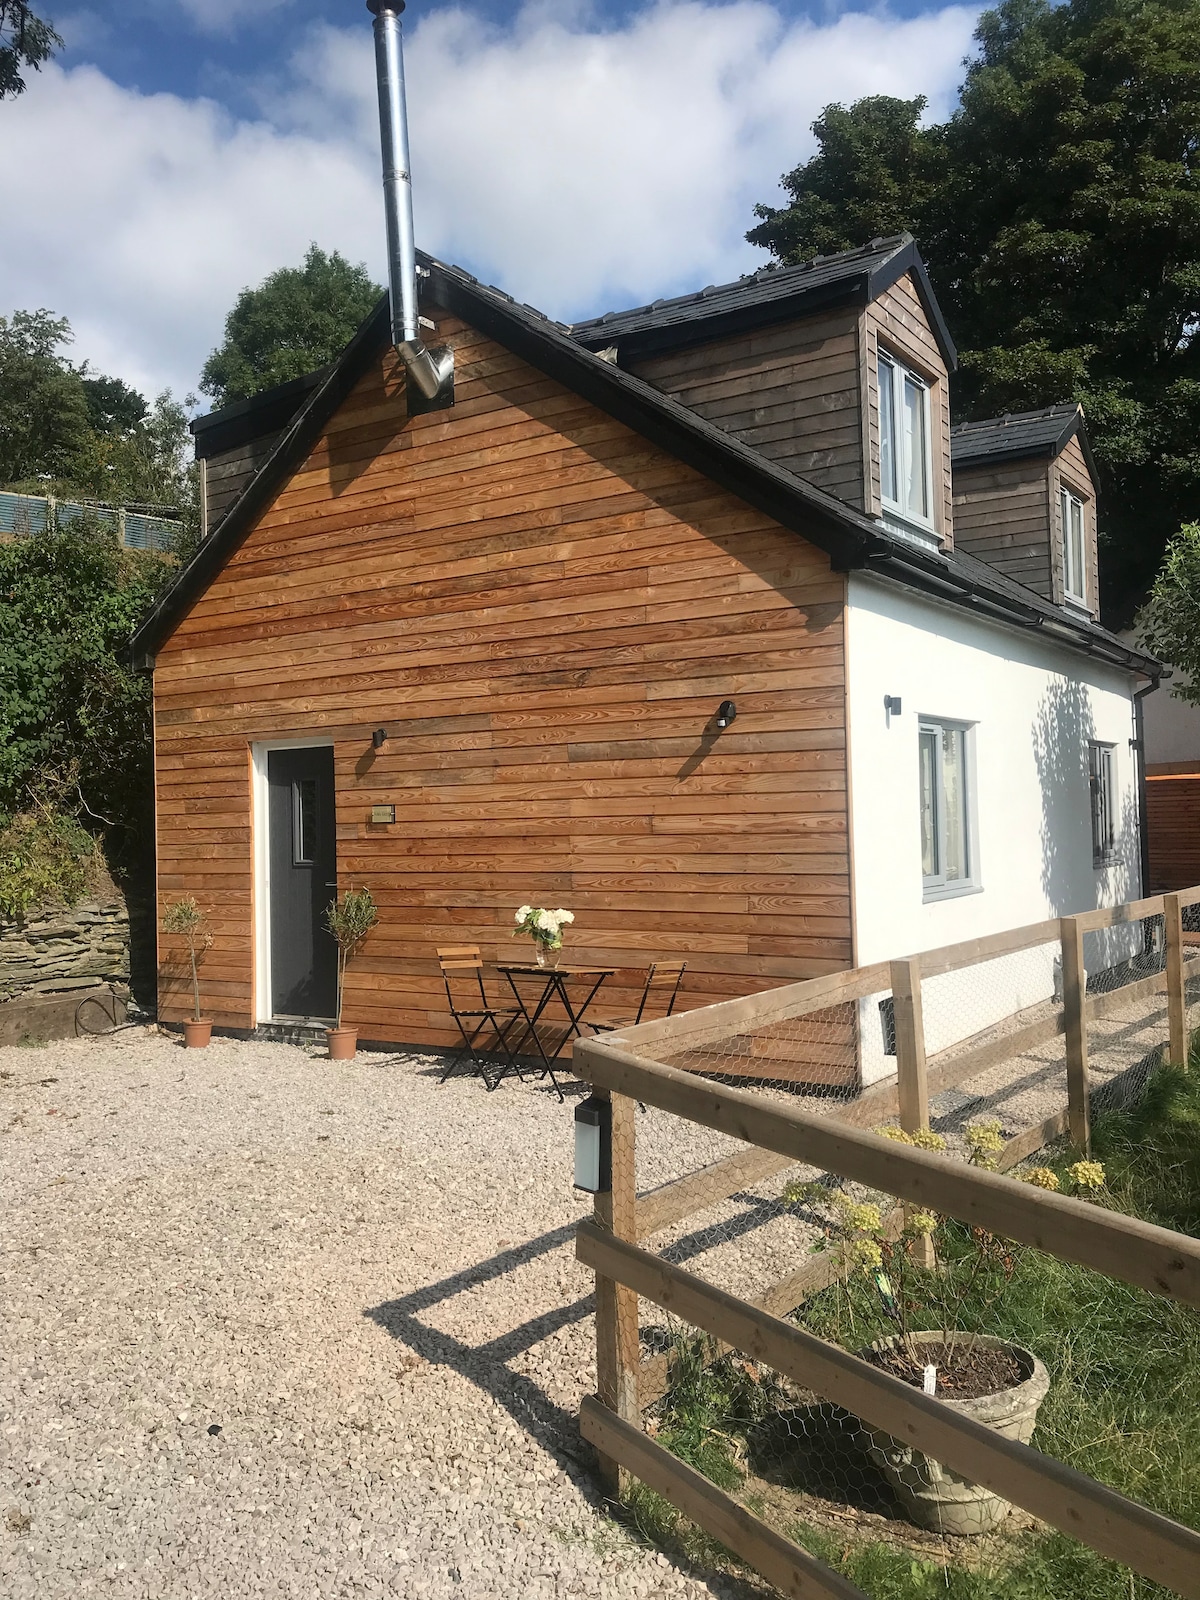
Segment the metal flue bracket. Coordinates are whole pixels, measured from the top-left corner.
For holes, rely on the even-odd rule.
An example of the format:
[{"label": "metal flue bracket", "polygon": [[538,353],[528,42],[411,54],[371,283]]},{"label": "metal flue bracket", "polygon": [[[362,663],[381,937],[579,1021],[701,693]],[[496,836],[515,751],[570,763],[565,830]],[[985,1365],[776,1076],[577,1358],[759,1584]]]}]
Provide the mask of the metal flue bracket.
[{"label": "metal flue bracket", "polygon": [[427,348],[421,336],[400,14],[405,10],[405,0],[367,0],[367,9],[373,14],[380,124],[393,341],[406,367],[409,414],[447,408],[453,404],[453,351],[447,346]]}]

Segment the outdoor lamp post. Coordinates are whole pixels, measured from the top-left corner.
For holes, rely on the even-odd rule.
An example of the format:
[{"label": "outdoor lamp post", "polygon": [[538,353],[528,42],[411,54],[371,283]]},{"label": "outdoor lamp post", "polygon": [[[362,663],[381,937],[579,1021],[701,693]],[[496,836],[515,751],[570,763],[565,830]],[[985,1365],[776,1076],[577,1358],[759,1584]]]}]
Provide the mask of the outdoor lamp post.
[{"label": "outdoor lamp post", "polygon": [[574,1163],[574,1187],[592,1193],[606,1192],[611,1189],[611,1103],[592,1094],[577,1105],[574,1114],[575,1144]]}]

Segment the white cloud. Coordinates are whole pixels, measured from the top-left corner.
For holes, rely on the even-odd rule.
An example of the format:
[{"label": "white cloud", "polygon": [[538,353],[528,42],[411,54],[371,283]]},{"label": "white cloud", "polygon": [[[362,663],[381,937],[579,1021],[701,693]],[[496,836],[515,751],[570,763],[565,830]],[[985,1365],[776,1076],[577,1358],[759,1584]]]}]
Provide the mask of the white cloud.
[{"label": "white cloud", "polygon": [[[756,200],[773,198],[779,175],[813,148],[808,126],[823,104],[871,93],[929,94],[935,116],[949,109],[976,12],[960,5],[901,21],[884,12],[845,14],[825,24],[787,23],[768,5],[664,3],[608,31],[535,7],[503,31],[460,9],[432,15],[410,32],[407,57],[419,241],[560,317],[577,316],[734,276],[764,259],[742,241]],[[191,386],[237,291],[282,263],[298,261],[312,238],[384,272],[370,28],[311,31],[281,75],[261,89],[262,119],[236,120],[213,102],[123,90],[91,66],[68,72],[50,64],[21,99],[4,105],[7,159],[0,170],[0,215],[9,220],[0,268],[0,310],[43,305],[70,317],[77,333],[76,354],[145,388]]]}]

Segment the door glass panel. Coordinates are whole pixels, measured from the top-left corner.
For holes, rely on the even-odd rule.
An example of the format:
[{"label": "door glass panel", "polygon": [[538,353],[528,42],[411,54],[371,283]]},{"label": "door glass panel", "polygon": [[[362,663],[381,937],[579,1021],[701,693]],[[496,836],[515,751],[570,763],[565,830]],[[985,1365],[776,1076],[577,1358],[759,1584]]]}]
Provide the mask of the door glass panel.
[{"label": "door glass panel", "polygon": [[925,878],[933,877],[939,873],[936,780],[937,754],[937,734],[931,730],[922,730],[920,736],[920,800],[922,871]]},{"label": "door glass panel", "polygon": [[317,833],[317,784],[315,779],[305,778],[293,782],[293,864],[298,865],[309,865],[313,863]]},{"label": "door glass panel", "polygon": [[944,875],[947,882],[960,880],[968,876],[966,815],[965,734],[962,729],[943,728],[942,743],[944,810]]},{"label": "door glass panel", "polygon": [[925,389],[906,375],[904,381],[905,481],[904,509],[910,514],[923,520],[928,519],[927,466],[925,427]]},{"label": "door glass panel", "polygon": [[896,503],[898,498],[898,479],[896,455],[895,422],[894,370],[891,363],[881,358],[877,363],[879,391],[880,431],[881,492],[884,499]]}]

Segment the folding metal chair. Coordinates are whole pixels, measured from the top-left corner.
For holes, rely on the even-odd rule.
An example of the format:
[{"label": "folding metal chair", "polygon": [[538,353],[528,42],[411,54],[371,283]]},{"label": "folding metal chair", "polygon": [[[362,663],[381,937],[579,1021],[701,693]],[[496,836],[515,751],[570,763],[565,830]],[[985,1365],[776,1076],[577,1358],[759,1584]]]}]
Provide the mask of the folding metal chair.
[{"label": "folding metal chair", "polygon": [[[479,948],[471,946],[437,947],[436,952],[445,985],[448,1003],[464,1045],[449,1061],[439,1080],[444,1083],[457,1065],[467,1056],[488,1091],[494,1090],[512,1066],[521,1074],[507,1041],[508,1031],[523,1021],[519,1007],[501,1005],[489,999],[484,985],[483,964]],[[497,1069],[480,1053],[486,1048],[498,1049],[505,1058]]]},{"label": "folding metal chair", "polygon": [[645,1016],[653,993],[656,1007],[665,1001],[665,1007],[658,1015],[665,1017],[672,1015],[687,963],[675,964],[652,963],[649,967],[643,992],[635,1016],[616,1019],[587,1017],[587,1021],[596,1031],[616,1031],[635,1026],[644,1020],[651,1020]]}]

